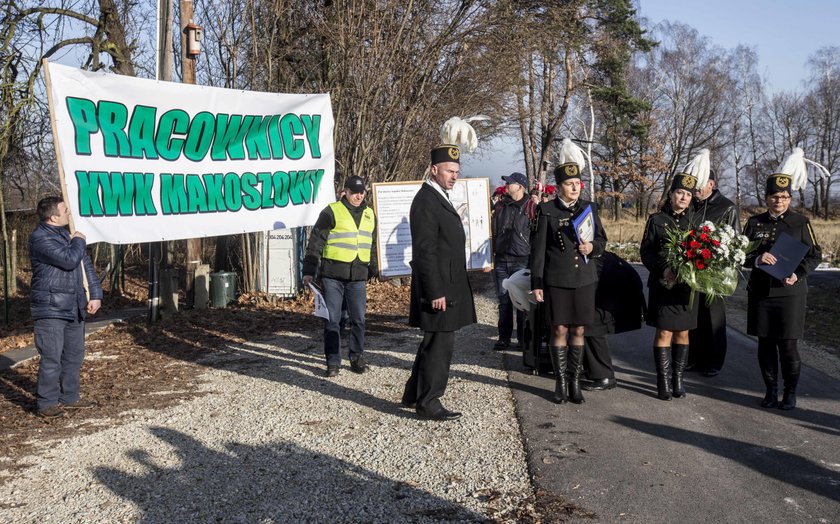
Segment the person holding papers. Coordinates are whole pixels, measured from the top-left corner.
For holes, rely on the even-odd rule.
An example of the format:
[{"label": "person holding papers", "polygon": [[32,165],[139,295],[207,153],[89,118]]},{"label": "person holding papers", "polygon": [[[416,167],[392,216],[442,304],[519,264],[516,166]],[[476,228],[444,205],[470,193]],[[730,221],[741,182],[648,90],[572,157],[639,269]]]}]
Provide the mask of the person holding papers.
[{"label": "person holding papers", "polygon": [[663,248],[671,231],[687,231],[696,226],[689,211],[693,196],[697,186],[698,174],[687,167],[685,171],[674,176],[666,201],[659,212],[652,214],[648,219],[640,246],[640,254],[643,265],[649,270],[648,286],[649,298],[646,323],[656,328],[653,349],[657,378],[657,393],[659,399],[669,401],[672,397],[681,398],[685,396],[682,379],[689,352],[689,331],[697,326],[698,298],[691,303],[691,290],[688,285],[678,282],[675,269],[669,266],[663,254]]},{"label": "person holding papers", "polygon": [[376,257],[372,256],[373,238],[376,222],[373,210],[365,204],[366,186],[362,178],[354,175],[346,179],[344,193],[340,200],[329,205],[321,212],[310,235],[302,267],[304,285],[308,287],[312,282],[317,272],[320,276],[324,300],[329,311],[329,318],[325,319],[324,342],[327,369],[326,377],[334,377],[339,374],[341,363],[340,349],[342,304],[346,303],[351,329],[349,352],[351,370],[357,373],[364,373],[368,367],[364,354],[366,295],[366,280],[377,275]]},{"label": "person holding papers", "polygon": [[532,243],[531,257],[532,265],[531,285],[536,302],[545,302],[546,323],[552,326],[549,351],[555,376],[554,402],[563,404],[568,401],[578,404],[584,402],[580,384],[580,377],[583,370],[584,342],[584,326],[593,322],[595,314],[595,296],[598,278],[596,264],[590,260],[604,253],[607,239],[594,203],[581,199],[581,172],[585,166],[585,157],[579,147],[566,138],[560,149],[560,164],[554,171],[558,195],[554,200],[541,204],[536,234]]},{"label": "person holding papers", "polygon": [[[790,210],[792,192],[804,187],[807,177],[804,155],[800,148],[795,148],[792,154],[787,157],[778,171],[767,178],[765,196],[768,211],[748,218],[743,234],[759,245],[748,256],[744,265],[754,268],[748,282],[748,333],[758,337],[758,361],[767,392],[760,406],[767,408],[793,409],[796,405],[796,390],[800,373],[800,358],[796,342],[803,334],[806,306],[807,284],[806,276],[818,266],[821,260],[821,252],[809,220],[804,216]],[[779,358],[784,382],[784,392],[781,404],[778,399],[778,382]]]}]

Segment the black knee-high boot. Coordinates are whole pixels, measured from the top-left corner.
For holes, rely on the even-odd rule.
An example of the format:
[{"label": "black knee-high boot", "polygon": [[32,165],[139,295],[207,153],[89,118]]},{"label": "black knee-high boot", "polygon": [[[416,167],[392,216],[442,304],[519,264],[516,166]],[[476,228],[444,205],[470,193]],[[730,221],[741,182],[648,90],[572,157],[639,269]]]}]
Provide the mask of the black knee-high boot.
[{"label": "black knee-high boot", "polygon": [[766,389],[766,393],[764,398],[761,403],[761,407],[768,408],[773,408],[778,406],[778,382],[779,360],[777,355],[776,342],[772,339],[760,337],[758,347],[758,358],[759,364]]},{"label": "black knee-high boot", "polygon": [[668,401],[672,399],[671,384],[671,351],[670,347],[654,347],[654,357],[657,375],[657,387],[659,399]]},{"label": "black knee-high boot", "polygon": [[580,379],[583,369],[584,346],[569,346],[569,373],[570,377],[569,384],[569,398],[572,403],[579,404],[585,402],[581,389],[580,383]]},{"label": "black knee-high boot", "polygon": [[800,376],[801,364],[797,347],[797,341],[793,339],[778,340],[781,360],[781,369],[784,382],[784,391],[782,400],[778,407],[783,410],[793,410],[796,406],[796,390]]},{"label": "black knee-high boot", "polygon": [[673,377],[672,382],[674,398],[684,398],[686,395],[683,384],[683,373],[688,359],[689,349],[689,344],[672,344],[672,355]]},{"label": "black knee-high boot", "polygon": [[561,404],[566,403],[568,399],[567,394],[567,380],[566,376],[567,366],[567,347],[563,346],[550,346],[549,352],[555,377],[555,390],[553,400],[556,403]]}]

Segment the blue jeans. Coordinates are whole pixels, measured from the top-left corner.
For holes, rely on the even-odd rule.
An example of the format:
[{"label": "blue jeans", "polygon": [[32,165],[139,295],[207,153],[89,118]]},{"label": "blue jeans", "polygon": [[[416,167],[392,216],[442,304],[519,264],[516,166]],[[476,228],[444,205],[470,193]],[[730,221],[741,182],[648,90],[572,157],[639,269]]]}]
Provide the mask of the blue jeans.
[{"label": "blue jeans", "polygon": [[[498,309],[499,314],[498,323],[498,337],[500,341],[510,341],[513,330],[513,326],[514,308],[507,291],[502,286],[502,281],[518,271],[527,268],[527,261],[499,261],[497,260],[494,265],[494,272],[496,283],[499,304]],[[516,326],[517,340],[521,343],[523,342],[524,318],[524,312],[516,310]]]},{"label": "blue jeans", "polygon": [[84,356],[84,321],[72,321],[61,319],[39,319],[34,321],[35,345],[41,357],[38,373],[37,386],[37,409],[41,410],[59,404],[72,404],[80,399],[80,370]]},{"label": "blue jeans", "polygon": [[324,337],[324,349],[328,367],[341,365],[340,342],[341,337],[340,322],[342,310],[342,303],[346,301],[351,331],[349,342],[349,354],[352,359],[362,354],[364,346],[365,330],[366,295],[366,281],[344,281],[328,278],[322,278],[323,295],[329,312],[330,320],[325,320]]}]

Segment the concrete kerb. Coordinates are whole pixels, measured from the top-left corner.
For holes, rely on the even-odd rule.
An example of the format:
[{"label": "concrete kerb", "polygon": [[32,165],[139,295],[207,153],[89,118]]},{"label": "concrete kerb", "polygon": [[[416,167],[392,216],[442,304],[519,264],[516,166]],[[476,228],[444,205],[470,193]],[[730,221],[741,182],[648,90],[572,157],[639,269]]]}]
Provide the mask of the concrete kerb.
[{"label": "concrete kerb", "polygon": [[[145,314],[148,309],[139,307],[137,308],[129,308],[115,312],[106,317],[92,321],[86,323],[85,332],[86,337],[106,327],[118,322]],[[24,348],[13,350],[0,354],[0,371],[12,368],[39,355],[33,343]]]}]

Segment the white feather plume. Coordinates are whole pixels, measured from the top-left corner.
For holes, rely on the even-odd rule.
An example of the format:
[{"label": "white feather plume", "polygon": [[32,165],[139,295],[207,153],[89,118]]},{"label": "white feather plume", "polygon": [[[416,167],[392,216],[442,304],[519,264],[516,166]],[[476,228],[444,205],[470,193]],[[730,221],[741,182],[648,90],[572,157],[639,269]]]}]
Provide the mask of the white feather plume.
[{"label": "white feather plume", "polygon": [[559,152],[559,164],[561,165],[573,162],[577,164],[581,172],[586,168],[586,158],[582,149],[573,142],[570,138],[565,138],[562,142]]},{"label": "white feather plume", "polygon": [[698,190],[705,187],[709,179],[710,173],[710,154],[709,150],[704,148],[699,151],[686,166],[683,172],[693,176],[697,179],[696,186]]},{"label": "white feather plume", "polygon": [[442,143],[456,145],[464,152],[471,153],[475,150],[478,144],[478,139],[475,131],[468,121],[476,120],[480,120],[481,114],[477,117],[471,117],[466,120],[456,116],[451,118],[445,122],[441,128],[440,136]]},{"label": "white feather plume", "polygon": [[804,151],[796,146],[793,150],[781,164],[777,172],[792,176],[791,189],[793,191],[803,189],[807,183],[807,168],[804,156]]}]

